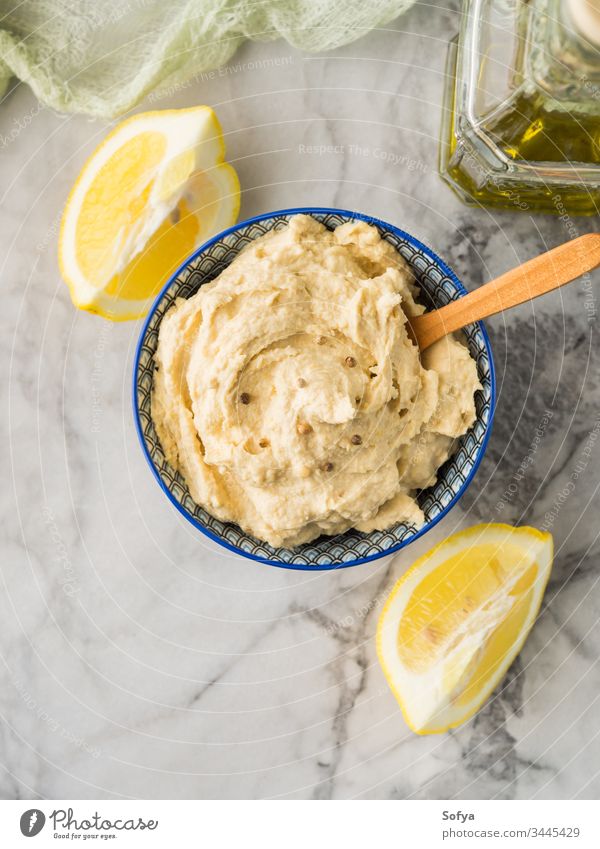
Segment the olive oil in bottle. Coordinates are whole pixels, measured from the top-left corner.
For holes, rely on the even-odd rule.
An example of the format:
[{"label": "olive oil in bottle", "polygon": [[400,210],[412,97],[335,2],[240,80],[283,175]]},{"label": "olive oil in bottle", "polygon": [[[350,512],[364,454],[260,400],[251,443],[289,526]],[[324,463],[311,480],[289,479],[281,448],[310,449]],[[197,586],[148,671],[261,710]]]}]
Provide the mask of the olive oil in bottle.
[{"label": "olive oil in bottle", "polygon": [[[447,90],[440,162],[441,175],[465,202],[516,210],[595,215],[600,211],[600,0],[466,0],[461,33],[449,53],[448,78],[451,82]],[[597,34],[591,23],[597,6]]]}]

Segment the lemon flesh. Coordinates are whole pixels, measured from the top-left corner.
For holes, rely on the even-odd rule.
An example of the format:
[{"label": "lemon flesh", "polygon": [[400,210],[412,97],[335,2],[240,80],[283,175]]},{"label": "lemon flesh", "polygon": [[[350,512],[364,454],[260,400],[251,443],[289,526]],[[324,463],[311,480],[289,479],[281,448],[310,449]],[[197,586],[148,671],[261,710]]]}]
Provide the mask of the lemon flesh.
[{"label": "lemon flesh", "polygon": [[139,114],[120,124],[93,153],[84,167],[70,195],[63,215],[59,245],[59,257],[61,270],[77,306],[115,320],[136,318],[145,314],[157,293],[169,277],[200,243],[235,222],[239,209],[239,182],[233,168],[223,161],[225,151],[221,129],[213,111],[206,106],[189,109]]},{"label": "lemon flesh", "polygon": [[378,654],[386,677],[409,725],[417,733],[438,733],[459,725],[475,713],[499,682],[520,650],[535,620],[552,565],[552,536],[530,528],[515,528],[500,524],[478,525],[451,537],[418,560],[395,585],[381,615],[377,637]]}]

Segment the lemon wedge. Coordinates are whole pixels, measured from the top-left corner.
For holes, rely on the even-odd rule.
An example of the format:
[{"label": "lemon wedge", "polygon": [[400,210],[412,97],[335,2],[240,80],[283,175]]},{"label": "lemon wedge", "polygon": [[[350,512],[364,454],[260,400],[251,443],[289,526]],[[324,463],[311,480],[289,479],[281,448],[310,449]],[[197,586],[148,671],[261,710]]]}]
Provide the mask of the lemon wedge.
[{"label": "lemon wedge", "polygon": [[441,733],[462,724],[478,710],[497,685],[522,647],[538,613],[553,561],[553,537],[529,527],[516,528],[501,524],[481,524],[453,535],[417,560],[393,588],[380,617],[377,634],[377,651],[383,671],[410,728],[417,734]]},{"label": "lemon wedge", "polygon": [[63,214],[59,239],[59,265],[76,306],[114,320],[134,319],[145,315],[162,285],[193,250],[212,235],[234,223],[239,212],[240,192],[238,177],[233,167],[224,161],[225,149],[221,127],[213,110],[204,105],[193,108],[142,113],[123,121],[104,140],[86,162],[70,194]]}]

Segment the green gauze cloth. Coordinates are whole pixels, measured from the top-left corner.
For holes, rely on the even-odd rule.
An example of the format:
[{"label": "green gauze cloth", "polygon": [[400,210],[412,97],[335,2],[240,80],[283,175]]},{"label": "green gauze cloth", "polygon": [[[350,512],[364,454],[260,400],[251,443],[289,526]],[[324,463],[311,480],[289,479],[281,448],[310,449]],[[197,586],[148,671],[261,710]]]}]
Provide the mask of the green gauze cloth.
[{"label": "green gauze cloth", "polygon": [[158,86],[182,83],[201,72],[211,70],[225,64],[244,39],[270,40],[283,37],[296,48],[308,51],[324,51],[351,42],[377,26],[388,22],[413,4],[414,0],[233,0],[20,0],[0,0],[0,96],[4,94],[13,75],[29,84],[41,102],[58,110],[107,117],[123,114]]}]

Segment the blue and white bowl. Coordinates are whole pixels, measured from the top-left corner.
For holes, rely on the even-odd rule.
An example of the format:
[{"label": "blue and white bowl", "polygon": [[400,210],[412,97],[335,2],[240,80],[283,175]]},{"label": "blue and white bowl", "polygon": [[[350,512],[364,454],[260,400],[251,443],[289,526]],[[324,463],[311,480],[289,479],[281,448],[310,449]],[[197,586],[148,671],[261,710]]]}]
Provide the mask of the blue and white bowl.
[{"label": "blue and white bowl", "polygon": [[269,213],[246,220],[216,236],[199,248],[177,271],[159,294],[143,326],[135,356],[133,382],[133,402],[136,425],[142,448],[157,481],[174,506],[201,532],[229,550],[245,557],[271,565],[299,569],[331,569],[362,564],[397,551],[425,534],[456,504],[472,480],[483,456],[489,438],[495,405],[495,385],[492,355],[487,334],[481,322],[465,329],[470,352],[476,361],[482,389],[475,396],[477,418],[473,426],[457,443],[453,454],[440,470],[434,486],[420,492],[417,500],[425,515],[425,524],[420,527],[400,523],[386,530],[363,533],[353,530],[334,537],[323,537],[294,549],[276,548],[254,538],[235,525],[223,522],[208,513],[192,499],[183,477],[168,464],[152,422],[151,409],[155,354],[161,320],[178,297],[190,297],[204,284],[218,276],[248,243],[271,230],[284,227],[292,216],[300,213],[309,214],[331,229],[350,220],[361,219],[377,227],[381,235],[398,250],[411,267],[423,293],[421,301],[431,308],[441,307],[467,293],[456,276],[430,249],[402,230],[372,217],[344,210],[321,208],[298,208]]}]

